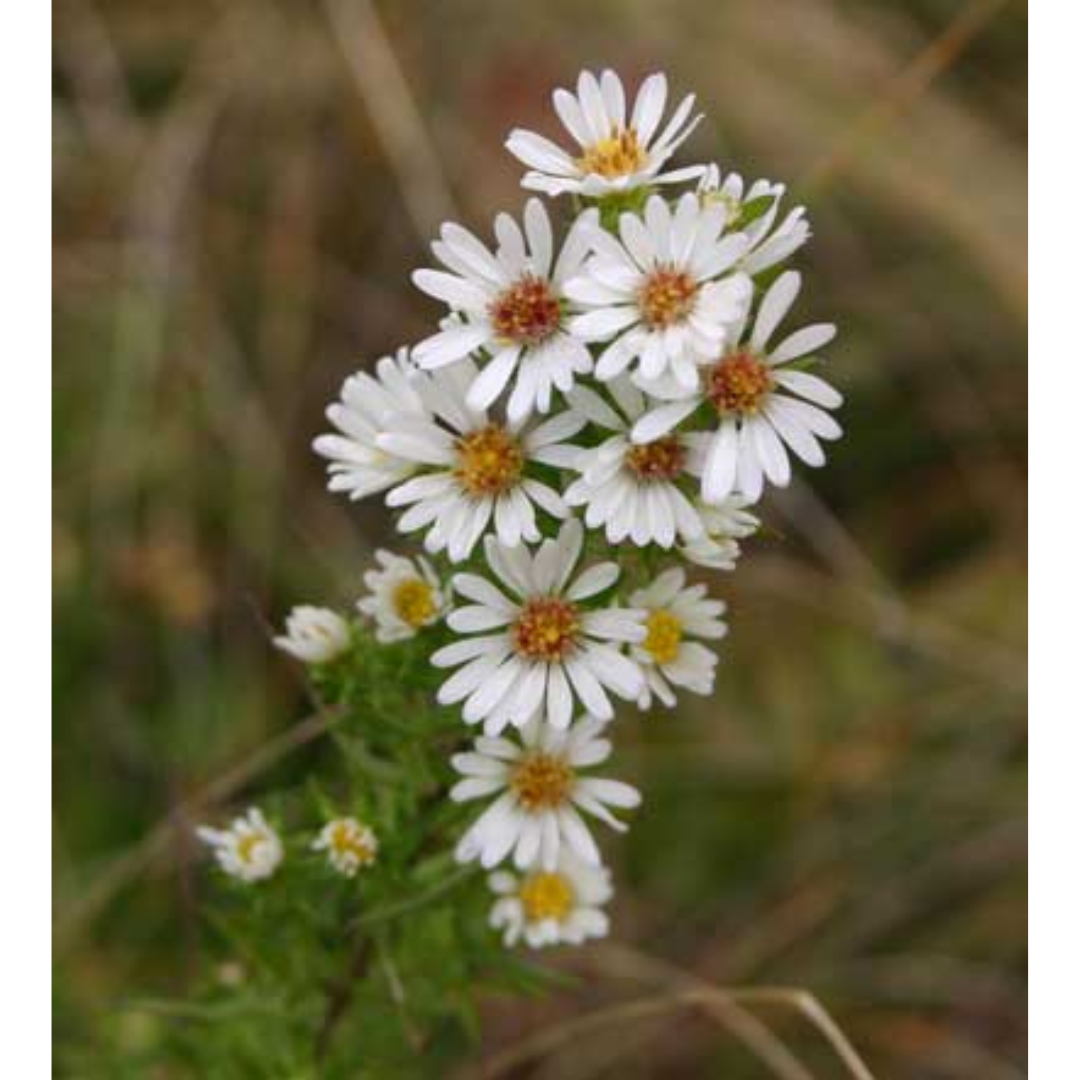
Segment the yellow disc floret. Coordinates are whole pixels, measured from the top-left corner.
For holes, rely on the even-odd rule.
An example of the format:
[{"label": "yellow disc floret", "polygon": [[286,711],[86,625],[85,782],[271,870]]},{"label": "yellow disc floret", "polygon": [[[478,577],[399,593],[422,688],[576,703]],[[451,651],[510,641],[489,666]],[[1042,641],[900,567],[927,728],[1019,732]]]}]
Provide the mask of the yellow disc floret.
[{"label": "yellow disc floret", "polygon": [[392,593],[392,604],[395,612],[401,620],[411,627],[418,628],[427,624],[435,614],[436,610],[434,591],[429,583],[419,578],[407,578],[397,584]]},{"label": "yellow disc floret", "polygon": [[517,482],[523,469],[524,459],[520,447],[512,435],[502,425],[492,424],[461,437],[457,444],[458,463],[454,474],[466,492],[475,497],[503,494]]},{"label": "yellow disc floret", "polygon": [[678,654],[682,638],[682,622],[668,610],[659,609],[651,612],[646,621],[646,637],[642,645],[658,665],[674,662]]},{"label": "yellow disc floret", "polygon": [[587,149],[577,163],[583,173],[600,175],[608,180],[632,174],[645,166],[648,161],[647,155],[640,145],[637,134],[633,128],[613,130],[610,136],[595,143]]},{"label": "yellow disc floret", "polygon": [[548,919],[554,919],[561,922],[571,913],[574,903],[574,891],[567,877],[557,872],[537,872],[526,877],[521,884],[518,894],[524,910],[527,921],[533,923]]},{"label": "yellow disc floret", "polygon": [[752,352],[741,350],[724,357],[709,369],[706,376],[706,395],[720,414],[752,415],[758,411],[764,399],[773,388],[773,379],[769,366]]},{"label": "yellow disc floret", "polygon": [[631,446],[626,453],[624,460],[627,467],[640,481],[672,480],[678,477],[683,470],[686,460],[686,452],[676,435],[668,435],[649,443]]},{"label": "yellow disc floret", "polygon": [[692,277],[684,271],[668,267],[659,267],[648,276],[639,291],[638,303],[644,323],[651,329],[663,329],[684,319],[693,307],[698,287]]},{"label": "yellow disc floret", "polygon": [[575,647],[581,623],[577,608],[572,603],[556,597],[542,597],[527,601],[511,631],[514,648],[521,656],[546,662],[559,662]]},{"label": "yellow disc floret", "polygon": [[522,807],[529,812],[555,809],[565,802],[573,786],[575,772],[562,757],[539,751],[524,756],[513,770],[510,777],[510,787]]}]

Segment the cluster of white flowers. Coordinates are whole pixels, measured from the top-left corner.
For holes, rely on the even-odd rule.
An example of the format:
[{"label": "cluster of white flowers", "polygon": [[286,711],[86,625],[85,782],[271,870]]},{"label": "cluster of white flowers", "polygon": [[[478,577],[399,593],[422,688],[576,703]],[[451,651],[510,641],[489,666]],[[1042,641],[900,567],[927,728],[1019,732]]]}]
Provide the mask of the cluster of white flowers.
[{"label": "cluster of white flowers", "polygon": [[[416,270],[411,280],[446,308],[433,335],[349,378],[327,414],[336,431],[315,440],[315,451],[329,460],[330,488],[356,499],[383,492],[402,533],[418,535],[429,559],[379,552],[360,607],[381,642],[398,641],[442,623],[431,664],[450,670],[437,698],[482,730],[469,751],[455,754],[453,799],[489,801],[458,844],[457,857],[492,869],[509,859],[517,872],[494,872],[492,925],[534,947],[604,935],[611,885],[583,814],[623,830],[617,813],[638,806],[641,795],[625,783],[588,774],[609,757],[613,698],[647,707],[675,704],[677,690],[711,694],[726,605],[687,579],[686,564],[729,571],[759,520],[750,509],[768,484],[788,484],[791,454],[812,467],[824,463],[822,443],[839,437],[837,391],[808,369],[836,331],[826,323],[777,334],[800,291],[801,276],[782,265],[811,235],[801,206],[782,214],[783,185],[721,173],[715,164],[671,169],[671,157],[699,122],[688,95],[665,122],[667,79],[658,73],[643,81],[632,107],[617,74],[582,72],[575,91],[555,90],[554,108],[574,143],[568,149],[529,131],[513,130],[506,147],[529,168],[522,186],[559,200],[557,221],[538,197],[526,201],[520,221],[503,212],[494,219],[492,245],[455,223],[444,224],[431,249],[439,268]],[[281,645],[305,660],[325,661],[349,645],[348,625],[332,614],[307,609],[296,614]],[[375,851],[359,834],[349,834],[356,851]],[[350,846],[343,873],[364,861]],[[330,825],[319,843],[334,852]]]}]

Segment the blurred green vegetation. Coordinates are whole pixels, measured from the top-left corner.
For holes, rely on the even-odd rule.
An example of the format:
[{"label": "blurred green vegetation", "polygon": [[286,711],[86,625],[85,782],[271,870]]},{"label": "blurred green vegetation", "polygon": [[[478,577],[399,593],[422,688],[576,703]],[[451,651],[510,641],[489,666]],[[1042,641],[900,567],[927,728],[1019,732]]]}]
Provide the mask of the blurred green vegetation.
[{"label": "blurred green vegetation", "polygon": [[[830,373],[846,394],[846,436],[825,468],[767,503],[768,535],[750,543],[739,573],[714,580],[732,612],[715,698],[620,728],[619,767],[646,790],[646,806],[626,841],[606,846],[617,863],[616,945],[563,960],[589,977],[544,1003],[492,1002],[477,1059],[531,1031],[655,986],[653,961],[720,985],[784,984],[816,993],[882,1078],[1021,1077],[1025,1043],[1025,568],[1026,12],[1023,4],[804,0],[555,0],[536,6],[402,0],[380,4],[381,32],[366,1],[63,0],[56,8],[55,149],[55,853],[57,1074],[87,1076],[106,1051],[151,1061],[168,1019],[126,1006],[131,1000],[182,992],[208,963],[199,905],[205,879],[183,808],[209,782],[271,745],[222,795],[229,804],[306,773],[319,758],[319,740],[292,745],[288,735],[308,707],[296,670],[267,646],[267,627],[298,599],[349,605],[371,548],[391,538],[383,511],[330,497],[309,445],[344,375],[424,333],[435,312],[406,281],[445,214],[482,229],[496,210],[520,205],[519,167],[500,146],[514,124],[555,132],[547,94],[585,65],[612,65],[632,79],[660,67],[708,113],[686,154],[788,183],[808,203],[816,237],[798,260],[807,278],[800,311],[841,324]],[[736,1037],[698,1010],[599,1029],[519,1067],[514,1075],[557,1078],[768,1075]],[[816,1076],[841,1075],[822,1037],[793,1011],[767,1006],[759,1014]]]}]

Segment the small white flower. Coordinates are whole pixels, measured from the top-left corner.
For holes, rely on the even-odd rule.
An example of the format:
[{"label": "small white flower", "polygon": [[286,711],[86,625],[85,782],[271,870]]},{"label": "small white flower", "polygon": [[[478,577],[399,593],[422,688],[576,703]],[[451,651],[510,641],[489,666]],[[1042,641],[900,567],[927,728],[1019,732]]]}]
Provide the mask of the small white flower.
[{"label": "small white flower", "polygon": [[372,829],[351,816],[328,820],[312,844],[312,849],[316,851],[326,851],[328,860],[335,869],[346,877],[353,877],[360,868],[369,866],[375,861],[378,849],[378,841]]},{"label": "small white flower", "polygon": [[252,882],[270,877],[281,863],[284,853],[280,838],[267,822],[259,809],[251,807],[245,816],[237,817],[225,831],[199,825],[195,834],[212,849],[217,861],[224,872],[243,881]]},{"label": "small white flower", "polygon": [[409,359],[408,350],[402,347],[395,358],[383,357],[377,363],[375,376],[361,371],[347,378],[341,390],[341,400],[327,408],[327,417],[340,433],[320,435],[312,444],[316,452],[330,460],[328,489],[347,493],[351,499],[358,500],[386,489],[404,480],[416,470],[414,462],[389,455],[375,444],[377,437],[392,417],[404,414],[422,414],[423,407],[412,383],[419,374]]},{"label": "small white flower", "polygon": [[564,281],[577,274],[588,252],[587,229],[596,221],[596,211],[582,213],[572,227],[555,261],[551,222],[539,199],[529,199],[524,212],[524,235],[515,220],[503,212],[494,220],[498,247],[494,255],[478,238],[457,224],[446,223],[432,249],[437,259],[452,272],[422,268],[412,275],[417,288],[444,302],[461,317],[418,345],[413,353],[419,367],[433,370],[484,349],[488,359],[467,390],[469,408],[482,411],[494,403],[517,374],[506,412],[512,422],[521,422],[534,411],[549,412],[554,388],[566,393],[577,377],[592,371],[592,357],[584,343],[567,332],[567,304],[564,292]]},{"label": "small white flower", "polygon": [[647,612],[646,623],[647,633],[644,641],[632,648],[633,656],[642,666],[647,684],[637,702],[642,709],[650,707],[653,693],[669,708],[676,703],[671,684],[704,695],[712,693],[717,656],[713,651],[691,638],[718,640],[727,634],[727,626],[720,617],[727,608],[722,601],[707,598],[705,585],[686,586],[685,572],[677,567],[666,570],[650,585],[632,594],[631,603]]},{"label": "small white flower", "polygon": [[609,543],[619,543],[629,537],[638,546],[654,543],[669,549],[678,538],[687,543],[705,536],[701,513],[682,490],[679,483],[691,478],[695,489],[700,475],[700,435],[671,433],[649,444],[633,444],[630,438],[630,430],[647,408],[644,396],[624,375],[606,386],[614,402],[610,405],[590,387],[578,386],[569,395],[569,405],[595,425],[615,433],[596,447],[581,451],[575,467],[582,475],[567,488],[564,497],[569,506],[586,506],[585,524],[592,529],[603,527]]},{"label": "small white flower", "polygon": [[286,620],[286,634],[273,637],[274,645],[306,664],[316,664],[329,662],[347,650],[350,641],[349,626],[345,619],[332,610],[308,605],[301,605],[293,608]]},{"label": "small white flower", "polygon": [[787,366],[791,361],[809,354],[831,341],[836,331],[832,324],[816,324],[800,329],[769,350],[768,341],[798,294],[802,280],[796,271],[787,271],[765,292],[748,338],[744,340],[745,321],[732,331],[732,344],[718,359],[700,369],[698,389],[692,395],[680,397],[678,389],[673,387],[670,400],[640,418],[632,432],[634,442],[649,443],[669,433],[705,401],[714,407],[720,424],[709,436],[703,468],[702,497],[707,503],[717,503],[736,490],[754,502],[760,497],[765,479],[781,487],[790,481],[789,449],[809,466],[821,466],[826,458],[818,440],[839,439],[842,429],[826,411],[842,404],[842,396],[820,377]]},{"label": "small white flower", "polygon": [[561,944],[580,945],[589,939],[606,937],[610,922],[602,907],[612,896],[611,876],[607,868],[590,866],[566,850],[561,852],[554,870],[536,868],[518,874],[505,870],[496,871],[488,879],[490,888],[499,897],[493,905],[489,918],[490,926],[503,931],[503,941],[508,947],[516,945],[522,938],[532,949]]},{"label": "small white flower", "polygon": [[630,368],[642,386],[669,374],[689,394],[697,384],[697,364],[718,353],[729,339],[729,328],[745,316],[753,293],[750,277],[733,269],[747,249],[748,239],[738,232],[722,237],[727,213],[723,205],[704,206],[693,192],[681,196],[674,213],[658,194],[649,198],[642,218],[629,212],[620,215],[618,239],[599,228],[589,230],[594,250],[581,275],[566,283],[566,294],[589,310],[571,318],[572,332],[589,342],[610,342],[597,359],[595,375],[606,382]]},{"label": "small white flower", "polygon": [[643,680],[638,667],[619,651],[621,643],[641,641],[645,634],[640,612],[616,607],[597,608],[594,598],[608,589],[619,579],[619,567],[613,562],[598,563],[575,575],[584,536],[581,523],[574,519],[564,524],[557,539],[546,539],[534,553],[524,546],[509,548],[490,536],[484,543],[488,566],[501,586],[470,572],[456,575],[452,583],[455,592],[474,603],[455,609],[446,620],[456,633],[470,635],[435,652],[431,662],[438,667],[463,666],[439,689],[438,700],[445,705],[464,700],[463,715],[467,723],[485,722],[485,732],[495,736],[509,723],[521,726],[540,711],[554,727],[564,729],[570,723],[575,695],[590,713],[605,720],[614,715],[607,691],[627,700],[637,699]]},{"label": "small white flower", "polygon": [[760,527],[760,520],[746,508],[751,505],[750,500],[740,495],[730,495],[716,505],[699,503],[695,504],[704,526],[703,535],[683,545],[679,551],[686,559],[700,566],[728,571],[733,570],[741,552],[739,540],[751,535]]},{"label": "small white flower", "polygon": [[465,777],[450,790],[452,800],[460,802],[499,794],[461,838],[455,853],[460,862],[479,860],[483,868],[492,868],[512,853],[516,867],[554,869],[565,846],[589,865],[600,866],[600,853],[578,810],[583,810],[622,832],[627,827],[610,813],[608,807],[634,808],[641,803],[639,791],[624,782],[581,775],[581,770],[604,762],[612,752],[609,740],[600,737],[606,722],[589,716],[564,729],[555,729],[536,716],[519,731],[520,742],[484,736],[475,740],[473,752],[455,754],[451,763]]},{"label": "small white flower", "polygon": [[375,620],[377,641],[389,643],[413,637],[423,628],[437,622],[445,607],[445,599],[438,578],[429,562],[421,556],[414,560],[382,549],[375,551],[375,557],[382,569],[365,572],[364,581],[371,594],[357,602],[357,609]]},{"label": "small white flower", "polygon": [[[698,186],[699,197],[704,205],[721,203],[728,213],[729,228],[742,232],[748,239],[747,251],[738,262],[738,268],[754,276],[787,258],[810,238],[811,232],[803,206],[795,207],[776,225],[781,200],[786,190],[784,185],[759,178],[746,190],[742,176],[731,172],[722,179],[718,165],[709,165]],[[746,206],[761,199],[772,200],[766,211],[744,225],[742,218]]]},{"label": "small white flower", "polygon": [[560,495],[533,475],[535,463],[563,467],[572,459],[574,451],[559,444],[575,434],[585,421],[569,410],[540,423],[503,423],[467,405],[466,394],[476,377],[476,367],[467,359],[423,376],[417,385],[427,412],[396,417],[391,429],[378,435],[377,446],[426,470],[387,494],[387,506],[408,508],[397,523],[401,532],[427,528],[423,546],[432,554],[445,549],[453,562],[466,559],[493,519],[498,537],[509,546],[540,539],[535,512],[536,505],[556,518],[566,518],[568,511]]},{"label": "small white flower", "polygon": [[663,172],[664,166],[702,117],[689,117],[695,100],[692,94],[684,98],[663,130],[657,135],[667,99],[667,80],[663,74],[651,74],[641,85],[628,121],[624,87],[617,73],[606,69],[598,79],[586,70],[579,75],[576,95],[562,88],[554,90],[553,103],[560,120],[578,146],[570,152],[530,130],[514,129],[506,140],[507,149],[531,169],[522,180],[522,187],[555,196],[565,193],[599,197],[649,184],[667,184],[698,178],[704,169],[699,165]]}]

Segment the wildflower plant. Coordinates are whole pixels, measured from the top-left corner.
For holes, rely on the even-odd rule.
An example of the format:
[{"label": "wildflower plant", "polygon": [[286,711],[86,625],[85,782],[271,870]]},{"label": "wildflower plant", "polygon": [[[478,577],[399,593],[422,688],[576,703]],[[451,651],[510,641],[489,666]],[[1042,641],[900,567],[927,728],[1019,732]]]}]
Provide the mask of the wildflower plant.
[{"label": "wildflower plant", "polygon": [[335,430],[313,444],[329,462],[329,488],[353,499],[383,497],[409,549],[377,552],[352,614],[298,607],[275,643],[306,665],[335,747],[301,790],[275,793],[228,829],[200,828],[231,886],[215,921],[228,962],[241,964],[246,980],[211,992],[217,1007],[257,1002],[252,1038],[223,1050],[243,1060],[251,1075],[342,1076],[435,1075],[475,1030],[477,989],[534,990],[550,978],[516,951],[582,943],[608,934],[617,879],[605,864],[597,823],[623,832],[648,794],[617,778],[619,738],[647,708],[675,705],[679,694],[712,695],[728,628],[726,605],[695,572],[734,569],[744,540],[759,527],[755,504],[768,484],[787,485],[794,459],[819,467],[840,429],[833,416],[841,395],[809,368],[836,331],[826,323],[778,332],[799,296],[802,278],[785,265],[811,234],[804,208],[784,209],[785,187],[700,164],[674,168],[670,159],[698,122],[690,95],[666,119],[667,81],[662,74],[646,78],[631,105],[619,76],[609,70],[554,93],[555,110],[575,145],[565,147],[516,129],[506,145],[529,168],[522,185],[533,193],[518,216],[500,212],[485,240],[450,222],[431,246],[438,268],[417,269],[412,282],[433,300],[431,335],[349,377],[327,415]]}]

